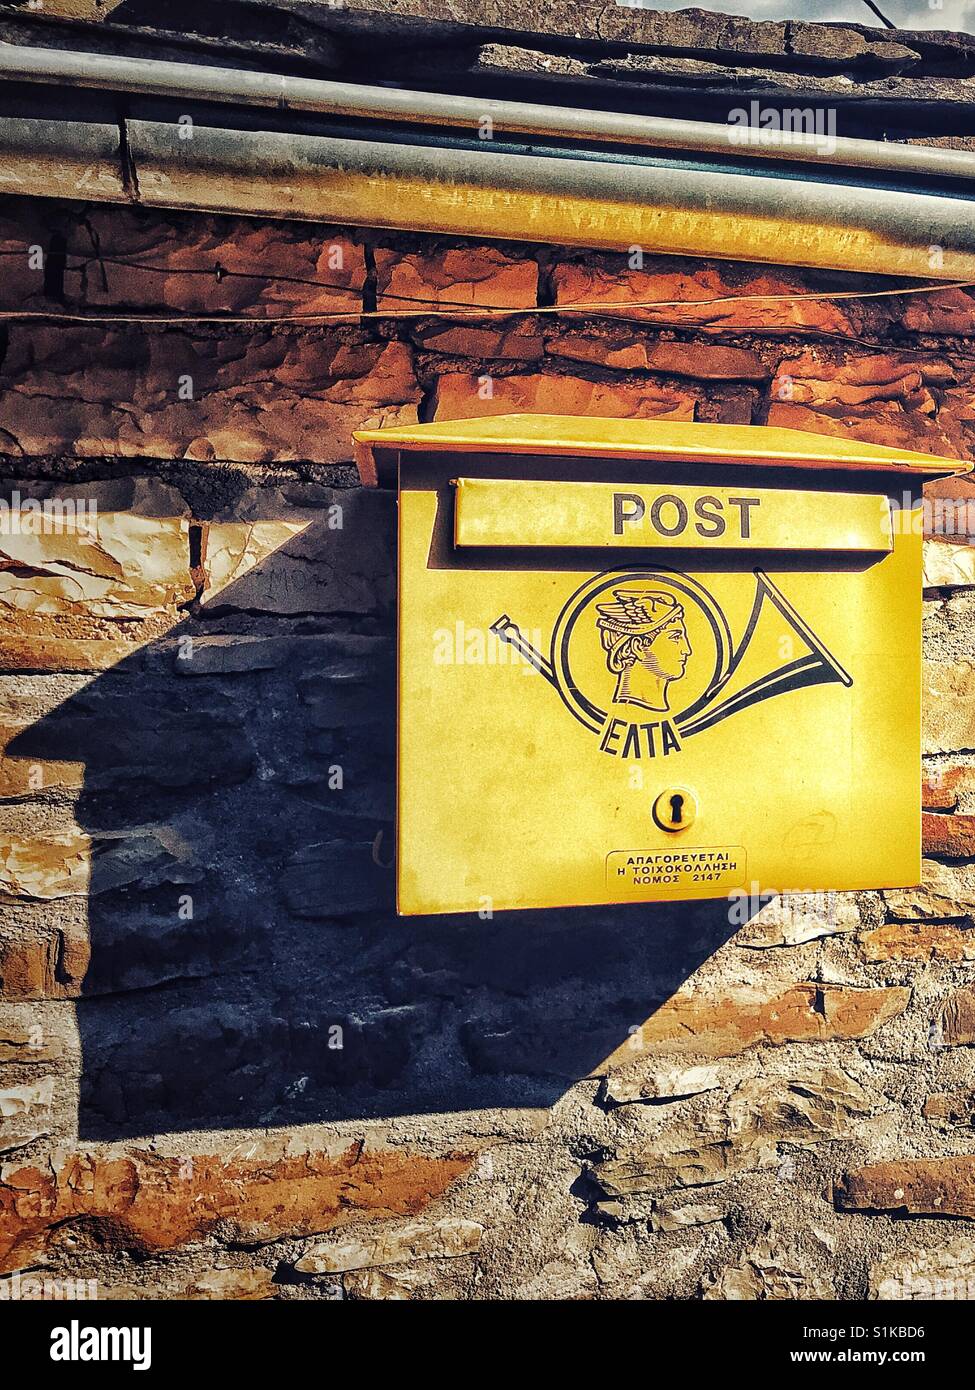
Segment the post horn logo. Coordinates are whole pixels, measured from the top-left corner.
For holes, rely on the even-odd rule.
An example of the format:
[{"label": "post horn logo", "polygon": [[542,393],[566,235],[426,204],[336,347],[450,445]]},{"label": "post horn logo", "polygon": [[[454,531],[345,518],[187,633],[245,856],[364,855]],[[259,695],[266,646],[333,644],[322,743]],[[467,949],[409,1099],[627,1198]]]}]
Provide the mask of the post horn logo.
[{"label": "post horn logo", "polygon": [[611,755],[629,757],[665,755],[680,749],[683,741],[760,701],[808,686],[835,682],[850,687],[853,680],[765,572],[755,570],[756,589],[741,639],[735,641],[727,618],[713,596],[699,582],[675,571],[608,572],[594,576],[571,595],[556,621],[548,657],[534,648],[505,613],[490,627],[497,637],[512,645],[552,685],[571,714],[600,739],[600,748]]}]

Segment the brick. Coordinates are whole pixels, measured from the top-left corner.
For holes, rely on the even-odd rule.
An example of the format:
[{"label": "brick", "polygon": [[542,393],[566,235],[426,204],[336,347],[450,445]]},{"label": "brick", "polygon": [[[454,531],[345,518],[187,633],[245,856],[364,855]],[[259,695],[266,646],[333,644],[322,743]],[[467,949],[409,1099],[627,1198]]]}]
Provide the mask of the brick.
[{"label": "brick", "polygon": [[[99,510],[91,525],[79,525],[48,534],[8,533],[0,534],[0,610],[7,624],[14,624],[21,612],[51,619],[60,617],[105,618],[123,621],[146,616],[148,610],[165,610],[174,621],[177,608],[193,599],[195,590],[189,566],[189,522],[183,517],[165,517]],[[97,492],[92,491],[91,502],[97,506]]]},{"label": "brick", "polygon": [[[190,566],[190,511],[181,493],[153,478],[121,477],[81,484],[51,483],[42,480],[12,481],[3,489],[10,508],[0,546],[0,671],[99,671],[128,659],[173,626],[197,592]],[[49,509],[46,517],[36,515],[38,508]]]},{"label": "brick", "polygon": [[[84,764],[80,762],[57,762],[15,757],[4,757],[0,751],[0,799],[31,799],[43,793],[53,791],[78,791],[84,786]],[[17,736],[24,733],[24,729],[0,730],[0,749]],[[58,664],[53,669],[63,669]]]},{"label": "brick", "polygon": [[702,1067],[659,1069],[647,1070],[641,1067],[633,1067],[625,1071],[611,1073],[604,1080],[600,1098],[602,1104],[612,1107],[636,1102],[680,1099],[717,1089],[722,1083],[716,1067]]},{"label": "brick", "polygon": [[949,998],[944,1007],[941,1021],[942,1041],[947,1046],[975,1044],[975,988],[958,988]]},{"label": "brick", "polygon": [[902,321],[905,328],[914,332],[969,336],[975,333],[975,297],[968,291],[958,288],[933,288],[928,294],[910,297],[903,312]]},{"label": "brick", "polygon": [[392,891],[389,872],[383,869],[377,859],[373,841],[354,842],[344,839],[303,845],[289,857],[281,872],[280,883],[282,894],[290,912],[299,917],[317,919],[371,911],[389,902]]},{"label": "brick", "polygon": [[4,211],[0,216],[0,262],[4,267],[2,297],[3,307],[42,310],[51,308],[45,294],[45,277],[43,263],[31,254],[34,247],[47,248],[50,240],[50,220],[46,210],[50,205],[46,200],[4,198]]},{"label": "brick", "polygon": [[940,855],[949,858],[966,858],[975,856],[975,815],[963,814],[944,814],[924,812],[922,816],[922,833],[923,849],[926,854]]},{"label": "brick", "polygon": [[923,495],[925,503],[925,535],[942,540],[950,540],[969,547],[975,535],[975,485],[968,476],[942,478],[923,485]]},{"label": "brick", "polygon": [[586,1177],[596,1185],[605,1200],[627,1202],[635,1195],[657,1192],[664,1189],[703,1186],[719,1183],[733,1177],[774,1166],[779,1159],[774,1144],[738,1145],[723,1141],[705,1140],[668,1153],[656,1145],[634,1151],[626,1151],[593,1165],[586,1170]]},{"label": "brick", "polygon": [[953,811],[957,808],[958,800],[957,793],[942,776],[937,776],[932,778],[922,777],[922,783],[921,796],[922,808],[927,811]]},{"label": "brick", "polygon": [[790,1077],[757,1075],[737,1085],[723,1114],[716,1105],[709,1108],[705,1125],[655,1136],[651,1142],[635,1142],[628,1135],[616,1153],[591,1165],[586,1174],[599,1190],[598,1214],[629,1220],[643,1210],[642,1195],[662,1189],[712,1185],[742,1174],[758,1171],[778,1164],[780,1143],[809,1149],[823,1140],[862,1134],[875,1107],[874,1099],[851,1077],[833,1068],[808,1070]]},{"label": "brick", "polygon": [[23,1085],[0,1088],[0,1153],[6,1153],[25,1146],[52,1131],[52,1106],[55,1083],[53,1075],[39,1080]]},{"label": "brick", "polygon": [[473,374],[446,374],[438,380],[435,419],[448,420],[477,415],[492,415],[524,412],[622,418],[662,418],[692,421],[695,413],[695,397],[678,390],[649,382],[631,383],[594,383],[579,377],[544,374],[492,378],[492,394],[482,399],[483,377]]},{"label": "brick", "polygon": [[904,1159],[868,1165],[846,1172],[833,1187],[834,1202],[839,1211],[902,1212],[910,1215],[975,1218],[975,1155],[927,1159]]},{"label": "brick", "polygon": [[[350,462],[352,429],[416,421],[420,390],[406,343],[346,340],[336,331],[287,331],[280,326],[214,338],[179,332],[91,327],[12,329],[5,366],[4,429],[12,451],[27,454],[69,454],[85,458],[120,457],[209,460],[218,459],[254,464],[275,461]],[[192,388],[192,400],[180,395]]]},{"label": "brick", "polygon": [[59,926],[48,925],[40,929],[5,925],[0,938],[0,1000],[9,1001],[71,998],[78,996],[89,964],[90,950],[88,935],[83,925],[75,922],[65,922]]},{"label": "brick", "polygon": [[837,1068],[795,1067],[789,1076],[759,1074],[741,1081],[730,1097],[727,1106],[727,1138],[739,1144],[761,1145],[770,1141],[805,1147],[813,1146],[823,1139],[862,1135],[869,1116],[878,1108],[877,1102],[852,1076]]},{"label": "brick", "polygon": [[922,667],[922,751],[926,753],[948,752],[975,748],[975,663],[967,660],[955,661],[926,660]]},{"label": "brick", "polygon": [[698,417],[703,421],[713,423],[749,425],[753,423],[754,408],[758,399],[756,391],[743,390],[735,392],[711,395],[699,405]]},{"label": "brick", "polygon": [[945,389],[956,379],[953,369],[942,359],[926,357],[920,361],[899,355],[869,354],[842,360],[818,348],[781,361],[771,384],[772,403],[766,416],[769,424],[952,456],[965,455],[965,442],[956,411],[940,408]]},{"label": "brick", "polygon": [[816,408],[860,407],[890,401],[902,402],[908,407],[922,410],[935,404],[928,388],[952,381],[955,375],[947,364],[937,359],[916,360],[889,355],[855,357],[843,362],[832,361],[817,351],[809,351],[797,357],[784,359],[779,365],[771,386],[773,398]]},{"label": "brick", "polygon": [[327,700],[332,692],[330,687],[360,687],[376,686],[391,656],[391,645],[387,638],[338,634],[304,636],[281,633],[270,635],[234,635],[194,636],[192,646],[183,656],[177,643],[172,647],[172,670],[177,675],[186,679],[252,673],[265,670],[279,670],[291,663],[304,673],[300,681],[307,682],[311,699]]},{"label": "brick", "polygon": [[202,603],[210,610],[232,609],[286,615],[314,613],[375,615],[389,610],[395,591],[395,568],[393,558],[394,512],[389,495],[370,489],[329,489],[296,485],[286,490],[256,489],[246,491],[232,509],[208,525],[204,542]]},{"label": "brick", "polygon": [[557,4],[537,11],[529,26],[523,9],[518,10],[517,28],[542,32],[573,33],[607,42],[623,43],[667,51],[700,49],[706,52],[730,51],[738,57],[779,55],[788,52],[789,26],[782,22],[755,21],[742,17],[696,9],[667,12],[619,7],[590,12],[573,7],[566,14]]},{"label": "brick", "polygon": [[0,849],[0,899],[52,899],[87,895],[90,873],[90,840],[80,832],[53,835],[21,836],[7,834]]},{"label": "brick", "polygon": [[384,1227],[313,1245],[295,1263],[295,1269],[302,1273],[318,1275],[409,1263],[419,1259],[453,1258],[476,1253],[485,1229],[479,1222],[450,1218],[435,1223],[416,1223],[390,1228]]},{"label": "brick", "polygon": [[855,931],[878,910],[879,899],[872,895],[855,895],[851,893],[824,892],[820,893],[778,895],[761,907],[735,935],[736,947],[758,950],[798,945],[821,938]]},{"label": "brick", "polygon": [[[92,683],[84,692],[16,736],[8,747],[9,757],[57,762],[73,757],[83,759],[85,792],[125,789],[142,797],[149,788],[209,788],[242,782],[256,765],[255,752],[247,730],[226,703],[214,696],[207,702],[195,700],[187,687],[172,680],[132,682],[122,678]],[[167,854],[187,857],[171,827],[161,824],[150,835]],[[39,866],[49,880],[56,857],[54,850],[32,852],[26,845],[23,851],[24,864],[43,854],[48,864]],[[116,851],[103,863],[118,866],[126,856],[125,846],[107,834],[105,847]],[[157,852],[140,836],[149,860]],[[62,854],[67,857],[71,846],[65,845]],[[32,837],[17,837],[17,845]]]},{"label": "brick", "polygon": [[[868,1036],[907,1008],[910,991],[902,987],[861,989],[840,986],[803,984],[771,998],[749,990],[730,990],[720,998],[708,999],[681,989],[641,1027],[638,1037],[643,1049],[655,1054],[699,1054],[709,1056],[730,1056],[757,1045],[860,1038]],[[613,1055],[620,1065],[633,1058],[629,1044]]]},{"label": "brick", "polygon": [[[584,261],[566,261],[556,266],[552,275],[558,305],[594,305],[601,315],[615,306],[628,318],[666,323],[679,316],[682,323],[720,324],[731,327],[815,328],[837,332],[850,331],[851,324],[841,305],[808,299],[764,300],[749,296],[801,295],[809,290],[802,279],[752,266],[729,269],[699,262],[682,263],[678,269],[666,258],[649,258],[643,270],[629,270],[626,258],[589,254]],[[633,307],[644,303],[660,307]]]},{"label": "brick", "polygon": [[[70,230],[64,288],[66,304],[73,309],[91,306],[142,309],[155,313],[168,309],[190,313],[309,314],[361,309],[366,270],[364,249],[344,230],[324,225],[200,214],[154,213],[94,205],[86,209],[85,223]],[[89,258],[97,245],[99,265],[75,268],[80,258]]]},{"label": "brick", "polygon": [[723,1208],[712,1204],[696,1203],[686,1203],[682,1205],[671,1199],[654,1202],[649,1217],[651,1230],[655,1232],[667,1232],[716,1223],[725,1219],[727,1214]]},{"label": "brick", "polygon": [[479,360],[510,360],[533,361],[540,359],[544,351],[543,339],[532,321],[527,319],[505,321],[494,326],[463,322],[455,324],[425,324],[411,331],[411,336],[418,345],[429,351]]},{"label": "brick", "polygon": [[0,1064],[11,1062],[20,1064],[45,1062],[61,1058],[65,1051],[65,1040],[54,1031],[45,1027],[33,1016],[28,1017],[23,1005],[0,1006]]},{"label": "brick", "polygon": [[859,945],[865,959],[872,964],[890,961],[907,961],[928,962],[941,959],[956,962],[975,959],[975,930],[945,923],[913,922],[892,922],[863,933],[859,939]]},{"label": "brick", "polygon": [[956,1127],[975,1128],[975,1089],[960,1092],[931,1094],[927,1097],[922,1108],[923,1115],[931,1123],[940,1129],[950,1129]]},{"label": "brick", "polygon": [[433,1296],[441,1298],[451,1296],[444,1293],[444,1276],[442,1267],[416,1266],[410,1267],[397,1267],[391,1270],[374,1268],[352,1271],[342,1276],[340,1286],[332,1285],[332,1297],[340,1296],[339,1289],[346,1299],[357,1301],[410,1301],[425,1290],[438,1290]]},{"label": "brick", "polygon": [[922,881],[920,886],[910,889],[884,891],[884,898],[889,915],[899,921],[914,921],[928,919],[943,920],[961,920],[972,917],[975,912],[975,885],[967,868],[944,864],[925,858],[922,862]]},{"label": "brick", "polygon": [[495,247],[483,246],[466,246],[427,253],[403,253],[393,249],[378,247],[375,252],[378,308],[391,311],[429,307],[478,306],[497,308],[534,308],[537,301],[538,266],[533,260],[512,258]]},{"label": "brick", "polygon": [[0,854],[0,902],[5,897],[16,902],[82,898],[136,884],[145,887],[199,882],[203,871],[193,858],[193,851],[173,827],[163,824],[156,826],[136,826],[120,832],[102,832],[94,840],[80,832],[30,836],[6,835]]},{"label": "brick", "polygon": [[803,58],[816,58],[838,63],[847,62],[862,56],[870,51],[870,46],[864,37],[854,30],[839,27],[793,21],[789,27],[789,52]]},{"label": "brick", "polygon": [[703,1282],[701,1297],[704,1301],[812,1300],[817,1301],[835,1301],[837,1294],[828,1270],[816,1267],[828,1252],[822,1241],[817,1242],[816,1252],[801,1248],[804,1233],[780,1232],[771,1227],[767,1232],[749,1245],[741,1262],[727,1266],[715,1277],[707,1277]]},{"label": "brick", "polygon": [[960,801],[964,800],[975,806],[975,767],[959,765],[950,765],[937,768],[924,767],[922,775],[922,807],[926,810],[954,811],[959,808]]},{"label": "brick", "polygon": [[925,541],[923,551],[923,585],[925,589],[969,587],[975,586],[975,546],[929,539]]},{"label": "brick", "polygon": [[371,1150],[356,1142],[335,1156],[322,1151],[241,1159],[216,1155],[168,1158],[140,1148],[115,1155],[74,1152],[45,1168],[6,1166],[0,1179],[0,1273],[40,1261],[46,1253],[93,1239],[101,1248],[148,1254],[176,1250],[217,1235],[227,1240],[256,1243],[323,1232],[357,1219],[417,1214],[471,1168],[473,1155],[455,1152],[432,1158],[402,1150]]},{"label": "brick", "polygon": [[697,342],[648,342],[641,340],[609,339],[566,333],[548,341],[547,352],[551,355],[624,370],[647,370],[683,377],[711,380],[763,382],[771,375],[758,354],[744,349]]},{"label": "brick", "polygon": [[[96,672],[109,670],[138,653],[146,641],[158,635],[160,623],[155,631],[131,630],[128,640],[87,640],[58,635],[55,624],[18,615],[7,622],[0,618],[0,673]],[[0,795],[13,795],[20,784],[16,768],[9,767],[0,770]],[[55,779],[72,775],[60,769],[51,771]],[[62,785],[73,786],[74,782],[69,780]],[[2,790],[9,785],[11,790]]]},{"label": "brick", "polygon": [[886,410],[869,403],[860,407],[835,407],[832,411],[775,399],[767,412],[766,423],[773,426],[799,430],[821,435],[855,439],[865,442],[951,457],[963,457],[965,445],[960,430],[951,412],[943,410],[935,415],[933,399],[922,411],[918,402],[894,403]]},{"label": "brick", "polygon": [[546,347],[547,354],[556,358],[588,363],[607,368],[623,370],[646,370],[648,366],[649,346],[642,341],[591,337],[580,334],[563,334],[548,340]]},{"label": "brick", "polygon": [[149,1284],[98,1284],[99,1300],[118,1301],[150,1300],[155,1301],[256,1301],[271,1298],[275,1295],[274,1270],[269,1268],[219,1268],[202,1273],[182,1282],[172,1283],[164,1275],[154,1274]]},{"label": "brick", "polygon": [[743,349],[699,342],[685,342],[677,343],[659,342],[648,347],[646,365],[649,370],[700,379],[761,382],[768,380],[770,372],[756,353]]}]

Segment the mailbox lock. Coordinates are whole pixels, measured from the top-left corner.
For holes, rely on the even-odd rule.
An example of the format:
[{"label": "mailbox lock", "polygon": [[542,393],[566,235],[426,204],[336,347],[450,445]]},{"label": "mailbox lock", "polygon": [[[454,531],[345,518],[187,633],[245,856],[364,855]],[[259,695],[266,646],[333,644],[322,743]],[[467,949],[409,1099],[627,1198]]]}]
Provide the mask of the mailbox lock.
[{"label": "mailbox lock", "polygon": [[685,787],[671,787],[660,793],[653,804],[652,810],[653,818],[658,827],[668,832],[675,833],[689,828],[694,822],[697,812],[697,801],[694,793]]}]

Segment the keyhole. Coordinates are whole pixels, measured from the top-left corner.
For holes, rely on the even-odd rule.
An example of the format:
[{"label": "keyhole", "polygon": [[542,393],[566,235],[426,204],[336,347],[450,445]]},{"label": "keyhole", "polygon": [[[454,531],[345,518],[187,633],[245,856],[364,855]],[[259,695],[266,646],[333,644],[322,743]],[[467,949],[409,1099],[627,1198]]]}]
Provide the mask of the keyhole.
[{"label": "keyhole", "polygon": [[689,788],[672,786],[661,791],[652,804],[652,813],[653,819],[658,828],[669,833],[680,834],[688,830],[694,824],[698,810],[696,794]]}]

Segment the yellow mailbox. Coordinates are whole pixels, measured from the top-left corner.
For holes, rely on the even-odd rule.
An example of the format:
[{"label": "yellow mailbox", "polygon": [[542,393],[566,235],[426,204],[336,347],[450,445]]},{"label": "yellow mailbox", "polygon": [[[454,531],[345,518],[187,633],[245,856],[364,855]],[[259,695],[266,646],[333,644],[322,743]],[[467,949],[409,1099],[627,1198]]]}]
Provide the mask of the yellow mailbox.
[{"label": "yellow mailbox", "polygon": [[359,473],[366,484],[397,487],[399,498],[397,909],[414,914],[721,897],[736,889],[767,893],[910,886],[919,880],[921,482],[970,469],[970,464],[779,428],[513,415],[360,432],[355,435]]}]

